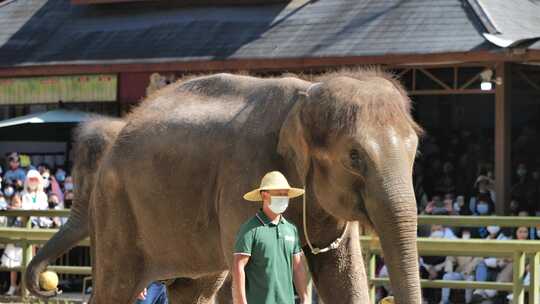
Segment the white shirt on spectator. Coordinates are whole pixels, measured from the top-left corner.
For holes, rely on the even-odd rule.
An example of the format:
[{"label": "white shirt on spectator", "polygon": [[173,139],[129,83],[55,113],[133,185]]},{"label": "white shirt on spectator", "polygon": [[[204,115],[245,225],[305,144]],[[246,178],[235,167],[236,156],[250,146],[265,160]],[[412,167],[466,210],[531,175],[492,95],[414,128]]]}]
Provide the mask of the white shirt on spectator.
[{"label": "white shirt on spectator", "polygon": [[[22,193],[22,204],[21,209],[26,210],[48,210],[48,199],[47,195],[43,192],[39,192],[31,193],[24,191]],[[36,225],[41,227],[45,227],[50,226],[48,222],[49,219],[45,217],[31,217],[30,220]],[[35,197],[35,202],[33,201]]]}]

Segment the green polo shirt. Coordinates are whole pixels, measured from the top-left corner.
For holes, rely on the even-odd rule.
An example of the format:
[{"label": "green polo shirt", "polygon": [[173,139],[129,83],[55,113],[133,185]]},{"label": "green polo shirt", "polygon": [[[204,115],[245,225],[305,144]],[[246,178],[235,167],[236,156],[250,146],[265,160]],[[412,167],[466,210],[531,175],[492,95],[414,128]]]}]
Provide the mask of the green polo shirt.
[{"label": "green polo shirt", "polygon": [[280,220],[277,225],[272,223],[261,209],[255,216],[242,225],[237,235],[234,253],[248,255],[250,258],[245,268],[246,280],[246,293],[248,304],[294,304],[293,277],[293,268],[292,263],[293,255],[302,252],[296,227],[281,216]]}]

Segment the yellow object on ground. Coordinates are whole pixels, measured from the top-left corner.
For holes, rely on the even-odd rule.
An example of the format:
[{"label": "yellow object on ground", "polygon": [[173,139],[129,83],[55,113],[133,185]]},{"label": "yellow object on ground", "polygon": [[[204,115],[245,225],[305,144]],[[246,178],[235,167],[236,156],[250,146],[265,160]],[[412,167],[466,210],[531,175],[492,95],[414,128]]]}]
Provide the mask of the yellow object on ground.
[{"label": "yellow object on ground", "polygon": [[55,272],[51,271],[46,271],[42,273],[41,272],[39,279],[39,284],[41,289],[48,291],[55,290],[57,287],[59,280],[58,276]]},{"label": "yellow object on ground", "polygon": [[379,304],[393,304],[395,303],[394,298],[393,296],[390,296],[386,297],[380,300]]}]

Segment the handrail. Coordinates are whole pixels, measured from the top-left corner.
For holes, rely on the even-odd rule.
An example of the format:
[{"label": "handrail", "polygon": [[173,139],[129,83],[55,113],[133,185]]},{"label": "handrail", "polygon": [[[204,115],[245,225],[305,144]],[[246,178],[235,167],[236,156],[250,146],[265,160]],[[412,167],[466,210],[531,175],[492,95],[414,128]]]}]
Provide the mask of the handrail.
[{"label": "handrail", "polygon": [[0,216],[7,216],[12,217],[19,216],[24,217],[28,216],[57,217],[68,217],[70,214],[70,209],[61,209],[39,210],[29,210],[13,209],[11,210],[0,210]]},{"label": "handrail", "polygon": [[434,224],[455,227],[483,227],[491,225],[496,225],[502,227],[522,227],[520,226],[531,227],[540,226],[540,217],[506,216],[461,216],[445,215],[441,216],[427,215],[418,215],[418,225],[429,225]]},{"label": "handrail", "polygon": [[[471,239],[467,240],[459,239],[454,240],[425,238],[418,238],[417,244],[419,255],[424,256],[432,255],[453,256],[468,256],[511,257],[513,261],[513,283],[499,282],[452,281],[440,280],[421,280],[421,286],[425,288],[442,288],[479,289],[491,289],[505,291],[512,291],[514,298],[513,303],[524,304],[524,292],[529,290],[529,303],[539,303],[540,297],[540,241],[498,240]],[[368,255],[368,276],[370,288],[370,295],[373,302],[375,298],[375,287],[390,284],[389,278],[378,278],[375,274],[375,255],[381,254],[381,245],[377,237],[361,236],[360,241],[363,249]],[[525,259],[529,257],[530,271],[530,286],[524,285],[523,280],[525,272]]]}]

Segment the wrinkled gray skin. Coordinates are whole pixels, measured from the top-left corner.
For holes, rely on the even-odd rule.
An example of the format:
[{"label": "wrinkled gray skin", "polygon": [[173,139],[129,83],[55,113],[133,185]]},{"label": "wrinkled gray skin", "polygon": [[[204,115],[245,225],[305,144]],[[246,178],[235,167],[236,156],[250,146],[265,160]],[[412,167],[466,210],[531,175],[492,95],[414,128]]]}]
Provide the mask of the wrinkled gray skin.
[{"label": "wrinkled gray skin", "polygon": [[[235,235],[240,225],[255,213],[261,206],[241,200],[243,193],[258,186],[260,179],[267,171],[281,170],[293,186],[307,185],[309,236],[316,246],[324,247],[341,235],[347,220],[371,223],[380,237],[397,303],[421,303],[416,246],[416,205],[412,188],[412,170],[419,129],[410,117],[409,101],[400,86],[383,75],[361,72],[352,77],[332,75],[317,85],[294,78],[264,79],[223,74],[203,77],[169,86],[151,97],[126,118],[127,123],[110,149],[105,151],[91,196],[88,216],[92,244],[94,289],[91,303],[133,303],[138,293],[152,280],[178,278],[169,289],[175,303],[210,303],[226,276],[231,262]],[[326,303],[368,303],[367,282],[359,244],[357,222],[351,222],[341,246],[335,250],[315,256],[305,250],[318,292]],[[285,215],[301,230],[301,200],[294,200]],[[52,247],[63,246],[57,237],[48,243]]]}]

